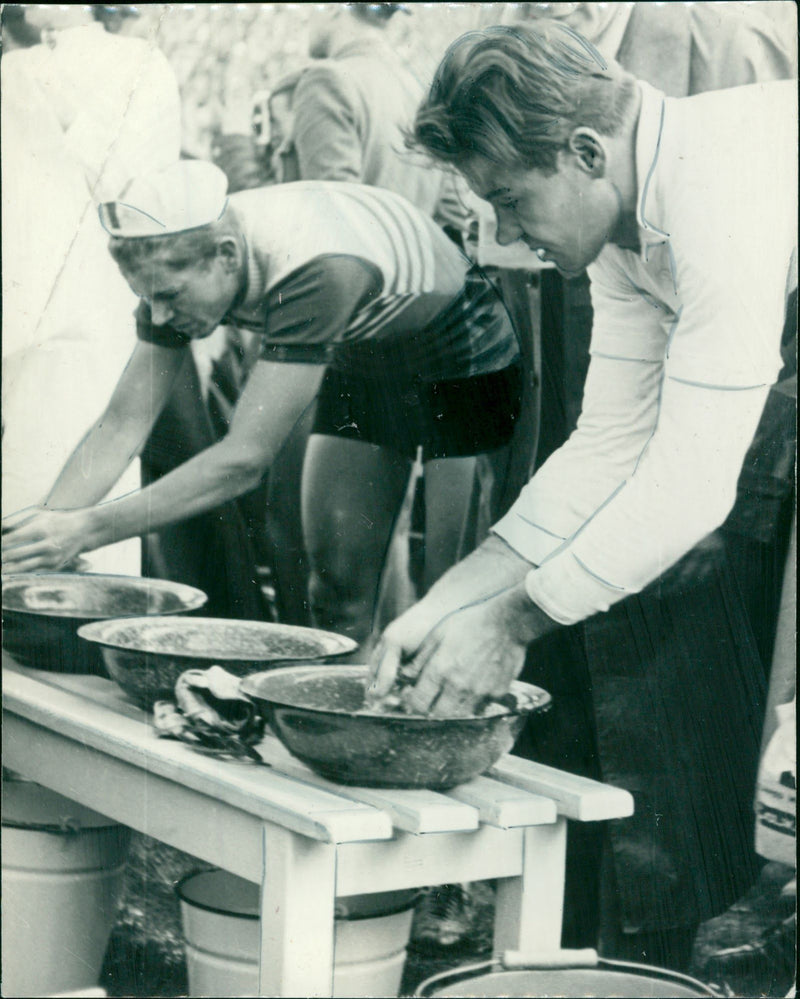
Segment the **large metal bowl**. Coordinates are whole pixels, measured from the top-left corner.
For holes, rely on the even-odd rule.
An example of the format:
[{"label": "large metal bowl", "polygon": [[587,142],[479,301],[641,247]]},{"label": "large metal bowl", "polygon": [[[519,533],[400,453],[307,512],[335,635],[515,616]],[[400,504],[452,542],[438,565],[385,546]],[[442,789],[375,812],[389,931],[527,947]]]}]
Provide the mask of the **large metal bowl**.
[{"label": "large metal bowl", "polygon": [[216,664],[240,677],[265,668],[265,664],[326,659],[351,652],[357,647],[355,642],[344,636],[312,628],[245,620],[174,616],[167,618],[136,618],[88,624],[79,629],[80,637],[100,648],[108,673],[136,703],[149,710],[157,699],[173,699],[175,683],[182,672],[189,669],[204,669]]},{"label": "large metal bowl", "polygon": [[322,776],[341,783],[377,787],[445,789],[461,784],[486,771],[505,753],[511,749],[529,716],[546,710],[552,702],[549,694],[540,688],[516,681],[510,688],[516,705],[499,713],[472,717],[443,719],[409,715],[367,712],[362,706],[369,667],[344,665],[336,666],[297,666],[249,676],[242,684],[242,690],[260,707],[278,738],[297,757]]},{"label": "large metal bowl", "polygon": [[92,621],[130,616],[186,614],[203,606],[208,598],[202,591],[190,586],[166,580],[105,574],[77,573],[28,573],[4,577],[2,593],[3,647],[22,664],[35,668],[56,672],[106,675],[99,649],[82,642],[77,635],[78,628]]}]

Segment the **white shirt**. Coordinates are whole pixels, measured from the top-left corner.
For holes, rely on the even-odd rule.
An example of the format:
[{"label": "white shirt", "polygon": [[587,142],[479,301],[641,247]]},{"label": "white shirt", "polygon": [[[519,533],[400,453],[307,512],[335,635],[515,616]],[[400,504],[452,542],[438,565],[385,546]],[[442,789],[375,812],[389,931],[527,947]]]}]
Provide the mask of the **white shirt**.
[{"label": "white shirt", "polygon": [[95,203],[116,199],[130,179],[176,160],[180,151],[181,106],[176,77],[167,59],[153,41],[107,32],[99,22],[59,31],[53,48],[43,44],[8,55],[15,72],[21,67],[60,121],[66,154],[82,168],[89,191]]},{"label": "white shirt", "polygon": [[[99,23],[60,31],[53,47],[42,44],[2,56],[3,235],[4,253],[3,284],[3,358],[37,346],[60,331],[67,317],[83,314],[106,280],[124,296],[127,321],[136,303],[106,251],[107,237],[97,219],[96,202],[116,199],[132,177],[173,163],[180,154],[180,100],[176,78],[161,50],[146,40],[107,33]],[[108,347],[108,330],[101,333]],[[129,353],[130,339],[121,348]],[[55,309],[55,297],[63,299]]]},{"label": "white shirt", "polygon": [[770,387],[781,369],[780,344],[796,234],[797,101],[795,83],[778,81],[672,100],[641,82],[642,102],[636,141],[640,254],[608,244],[589,270],[594,316],[590,362],[579,425],[566,443],[539,470],[494,530],[535,567],[526,578],[527,593],[551,617],[564,625],[580,621],[645,587],[724,521],[734,502],[738,476]]},{"label": "white shirt", "polygon": [[[133,175],[172,163],[180,152],[180,103],[177,82],[162,52],[144,40],[109,34],[98,24],[60,31],[54,48],[42,44],[3,55],[1,68],[3,101],[2,128],[3,344],[3,512],[7,515],[43,500],[69,455],[106,405],[135,343],[135,298],[107,250],[108,239],[99,222],[94,201],[116,198]],[[87,560],[94,571],[139,572],[138,538],[91,554]],[[111,495],[121,495],[138,487],[138,462],[133,462]]]}]

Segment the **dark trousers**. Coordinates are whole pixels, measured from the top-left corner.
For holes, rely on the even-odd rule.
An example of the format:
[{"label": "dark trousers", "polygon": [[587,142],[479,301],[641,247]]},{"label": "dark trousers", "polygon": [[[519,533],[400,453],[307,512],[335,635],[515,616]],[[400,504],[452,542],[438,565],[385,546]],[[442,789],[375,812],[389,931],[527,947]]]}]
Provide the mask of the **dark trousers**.
[{"label": "dark trousers", "polygon": [[[198,587],[206,593],[209,599],[202,612],[206,616],[261,620],[268,619],[267,609],[261,593],[253,547],[238,503],[233,501],[191,519],[180,521],[143,538],[143,575],[173,580]],[[202,394],[196,367],[191,354],[187,351],[186,362],[168,402],[152,432],[141,457],[142,485],[149,485],[218,440],[221,432],[213,426]]]}]

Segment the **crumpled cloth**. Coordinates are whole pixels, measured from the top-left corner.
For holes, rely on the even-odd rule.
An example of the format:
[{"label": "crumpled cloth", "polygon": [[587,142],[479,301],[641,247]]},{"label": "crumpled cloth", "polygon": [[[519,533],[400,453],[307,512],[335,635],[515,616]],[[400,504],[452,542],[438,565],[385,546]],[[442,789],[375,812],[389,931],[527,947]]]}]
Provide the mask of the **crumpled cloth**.
[{"label": "crumpled cloth", "polygon": [[241,692],[240,679],[217,665],[204,669],[193,669],[182,672],[175,684],[175,701],[157,701],[154,706],[154,722],[157,734],[161,737],[178,739],[207,754],[227,757],[246,758],[268,766],[254,747],[264,737],[265,719],[259,715],[254,703]]}]

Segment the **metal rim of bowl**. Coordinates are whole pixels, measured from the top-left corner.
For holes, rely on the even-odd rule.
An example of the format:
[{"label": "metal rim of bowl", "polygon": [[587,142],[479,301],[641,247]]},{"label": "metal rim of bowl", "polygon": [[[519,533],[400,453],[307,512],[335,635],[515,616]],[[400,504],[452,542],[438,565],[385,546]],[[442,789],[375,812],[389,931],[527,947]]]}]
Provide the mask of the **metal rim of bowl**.
[{"label": "metal rim of bowl", "polygon": [[143,649],[98,636],[94,633],[113,626],[116,621],[128,628],[144,621],[152,627],[159,627],[159,615],[138,615],[127,618],[120,617],[91,622],[78,628],[77,633],[80,637],[101,647],[145,655],[163,656],[178,660],[214,659],[220,662],[278,662],[329,658],[348,654],[357,648],[357,643],[345,636],[332,632],[302,626],[247,620],[176,615],[164,616],[163,628],[186,620],[196,626],[201,622],[211,622],[230,625],[246,625],[251,627],[276,629],[300,637],[309,634],[335,640],[345,647],[335,650],[322,650],[314,655],[301,656],[289,654],[247,654],[233,655],[220,649],[212,653]]},{"label": "metal rim of bowl", "polygon": [[[157,591],[173,593],[188,602],[180,608],[181,615],[202,608],[208,601],[208,595],[201,590],[188,584],[155,578],[99,573],[25,573],[16,575],[3,575],[2,580],[2,610],[7,613],[31,615],[33,617],[44,617],[88,620],[94,622],[101,622],[126,619],[125,614],[117,613],[113,615],[72,611],[62,611],[57,608],[45,610],[10,606],[6,604],[6,593],[15,591],[25,584],[35,580],[45,583],[49,580],[57,582],[66,580],[73,581],[77,579],[104,580],[111,580],[117,583],[145,583]],[[178,616],[169,611],[161,611],[156,615],[132,615],[129,619],[136,617]]]},{"label": "metal rim of bowl", "polygon": [[[199,868],[184,875],[175,885],[174,890],[179,900],[193,907],[216,914],[225,915],[247,920],[260,920],[260,914],[249,912],[233,912],[229,909],[206,902],[202,902],[189,898],[185,890],[185,885],[194,878],[206,874],[218,873],[220,869],[211,869]],[[395,906],[379,913],[379,917],[396,915],[414,908],[419,900],[423,889],[408,889],[414,895],[403,903],[398,902]],[[350,922],[375,918],[375,915],[355,914],[335,917]]]},{"label": "metal rim of bowl", "polygon": [[[309,675],[320,667],[313,665],[302,665],[255,673],[242,679],[241,692],[254,699],[264,701],[272,708],[281,708],[312,712],[316,714],[338,717],[356,717],[360,719],[390,720],[411,725],[428,726],[433,722],[446,724],[483,723],[490,721],[542,713],[552,707],[552,696],[542,688],[520,681],[514,681],[509,691],[517,696],[517,707],[508,709],[501,714],[444,718],[398,713],[359,712],[355,714],[351,710],[315,707],[284,701],[265,696],[252,689],[255,682],[262,676],[268,676],[272,679],[292,673]],[[333,668],[338,671],[366,669],[358,666],[339,666]],[[521,704],[519,695],[524,695],[531,703],[527,706]]]}]

